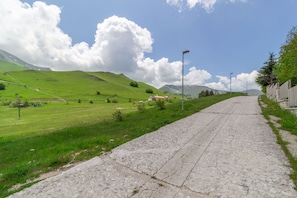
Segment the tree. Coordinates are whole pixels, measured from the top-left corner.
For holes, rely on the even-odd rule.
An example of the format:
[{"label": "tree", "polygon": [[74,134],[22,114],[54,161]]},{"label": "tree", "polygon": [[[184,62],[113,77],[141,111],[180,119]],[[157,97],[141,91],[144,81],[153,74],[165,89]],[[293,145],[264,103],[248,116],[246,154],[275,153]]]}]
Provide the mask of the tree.
[{"label": "tree", "polygon": [[281,83],[283,83],[290,79],[292,80],[292,85],[295,85],[297,82],[296,83],[297,75],[297,27],[293,27],[290,31],[287,36],[286,43],[281,47],[280,52],[280,56],[274,72],[274,73],[277,77],[278,81]]},{"label": "tree", "polygon": [[0,83],[0,90],[5,90],[5,86],[4,83]]},{"label": "tree", "polygon": [[267,86],[270,85],[275,84],[277,81],[276,77],[274,74],[274,70],[277,62],[276,61],[275,55],[272,51],[271,53],[270,51],[268,60],[265,62],[263,67],[258,71],[259,73],[256,79],[256,83],[260,85],[262,87],[262,91],[265,92]]},{"label": "tree", "polygon": [[201,97],[205,97],[206,95],[205,90],[202,90],[199,94],[199,99]]}]

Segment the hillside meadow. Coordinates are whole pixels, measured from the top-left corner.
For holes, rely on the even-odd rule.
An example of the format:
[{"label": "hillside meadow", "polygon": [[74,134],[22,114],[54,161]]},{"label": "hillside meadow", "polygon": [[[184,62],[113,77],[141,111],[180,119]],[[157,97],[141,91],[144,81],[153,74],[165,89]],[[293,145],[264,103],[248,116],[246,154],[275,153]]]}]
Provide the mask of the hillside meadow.
[{"label": "hillside meadow", "polygon": [[11,100],[16,99],[16,95],[25,99],[39,101],[78,101],[78,99],[87,100],[105,101],[107,97],[116,97],[123,102],[127,103],[129,99],[134,100],[146,100],[150,95],[146,93],[146,89],[151,89],[154,91],[153,95],[157,94],[161,95],[164,93],[155,88],[144,83],[138,82],[138,87],[134,87],[130,86],[131,79],[128,78],[122,74],[115,74],[107,72],[84,72],[80,71],[62,72],[28,70],[27,70],[25,71],[18,71],[4,72],[0,74],[0,81],[2,81],[6,84],[7,90],[0,92],[0,101]]},{"label": "hillside meadow", "polygon": [[[132,102],[145,101],[151,96],[157,94],[162,95],[163,93],[155,88],[138,81],[138,87],[129,86],[132,80],[121,74],[115,74],[107,72],[92,72],[88,73],[80,71],[64,72],[42,71],[26,70],[24,71],[16,71],[4,72],[0,74],[0,81],[5,83],[6,89],[0,92],[0,117],[1,121],[0,126],[0,137],[7,137],[7,136],[36,134],[43,133],[75,125],[88,124],[112,118],[112,113],[120,108],[123,112],[129,112],[137,110],[137,106]],[[17,100],[23,104],[26,103],[30,106],[26,108],[11,108],[12,105],[16,106]],[[153,94],[146,93],[146,89],[153,89]]]}]

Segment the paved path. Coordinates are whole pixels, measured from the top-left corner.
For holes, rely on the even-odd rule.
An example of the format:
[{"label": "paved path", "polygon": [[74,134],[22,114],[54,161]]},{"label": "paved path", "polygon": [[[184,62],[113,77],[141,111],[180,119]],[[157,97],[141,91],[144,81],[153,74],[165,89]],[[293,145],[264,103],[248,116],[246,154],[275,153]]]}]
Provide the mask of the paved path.
[{"label": "paved path", "polygon": [[219,103],[189,117],[163,127],[158,130],[127,143],[115,149],[107,155],[94,158],[70,169],[54,177],[49,178],[11,196],[12,197],[121,197],[179,198],[199,197],[232,197],[236,198],[243,197],[275,197],[280,198],[291,197],[297,198],[293,183],[289,178],[290,170],[287,159],[277,142],[275,136],[261,114],[258,104],[257,97],[236,97]]}]

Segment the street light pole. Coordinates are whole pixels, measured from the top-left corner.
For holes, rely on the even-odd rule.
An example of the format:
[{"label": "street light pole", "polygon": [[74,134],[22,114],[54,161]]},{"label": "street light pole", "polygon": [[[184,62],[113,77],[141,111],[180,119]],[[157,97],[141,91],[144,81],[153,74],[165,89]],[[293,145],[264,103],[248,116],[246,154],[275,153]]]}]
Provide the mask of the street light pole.
[{"label": "street light pole", "polygon": [[183,51],[182,52],[182,110],[184,110],[184,54],[191,52],[189,50],[185,50]]},{"label": "street light pole", "polygon": [[231,76],[233,73],[231,71],[230,76],[230,98],[232,94],[231,93],[231,80],[232,82]]}]

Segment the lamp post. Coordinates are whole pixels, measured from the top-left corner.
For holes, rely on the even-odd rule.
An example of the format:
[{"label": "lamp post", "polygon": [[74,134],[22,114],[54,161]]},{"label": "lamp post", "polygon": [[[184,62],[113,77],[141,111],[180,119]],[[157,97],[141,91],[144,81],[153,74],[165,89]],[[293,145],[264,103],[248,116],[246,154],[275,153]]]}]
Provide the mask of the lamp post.
[{"label": "lamp post", "polygon": [[230,97],[232,95],[231,92],[231,80],[232,82],[231,76],[233,73],[232,71],[230,74]]},{"label": "lamp post", "polygon": [[184,110],[184,54],[191,52],[189,50],[185,50],[183,51],[182,52],[182,110]]}]

